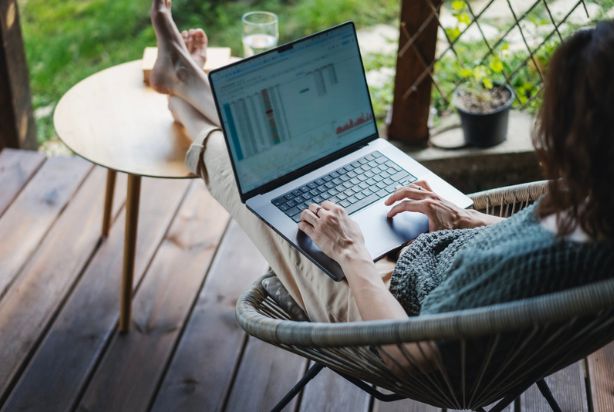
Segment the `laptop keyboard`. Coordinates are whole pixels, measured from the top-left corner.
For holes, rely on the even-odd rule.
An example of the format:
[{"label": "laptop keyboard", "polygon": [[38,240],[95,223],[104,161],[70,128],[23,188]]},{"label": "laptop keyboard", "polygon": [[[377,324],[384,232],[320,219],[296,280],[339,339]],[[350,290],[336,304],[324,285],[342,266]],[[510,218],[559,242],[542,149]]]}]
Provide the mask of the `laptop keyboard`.
[{"label": "laptop keyboard", "polygon": [[395,163],[379,152],[375,151],[347,165],[272,200],[273,204],[296,222],[300,221],[300,213],[312,203],[319,204],[326,200],[338,204],[346,209],[347,213],[351,214],[394,192],[397,187],[406,185],[417,180],[414,176],[407,172]]}]

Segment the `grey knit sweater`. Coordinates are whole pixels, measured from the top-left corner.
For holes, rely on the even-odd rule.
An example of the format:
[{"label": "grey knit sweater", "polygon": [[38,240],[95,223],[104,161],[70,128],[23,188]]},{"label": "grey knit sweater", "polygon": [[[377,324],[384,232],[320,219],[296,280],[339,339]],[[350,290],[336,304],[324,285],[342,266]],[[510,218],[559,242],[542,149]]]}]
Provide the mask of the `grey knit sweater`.
[{"label": "grey knit sweater", "polygon": [[559,238],[541,226],[533,205],[498,224],[478,229],[446,230],[420,235],[399,258],[392,277],[390,289],[409,315],[446,312],[500,303],[558,291],[614,276],[614,243],[607,241],[598,241],[582,243]]}]

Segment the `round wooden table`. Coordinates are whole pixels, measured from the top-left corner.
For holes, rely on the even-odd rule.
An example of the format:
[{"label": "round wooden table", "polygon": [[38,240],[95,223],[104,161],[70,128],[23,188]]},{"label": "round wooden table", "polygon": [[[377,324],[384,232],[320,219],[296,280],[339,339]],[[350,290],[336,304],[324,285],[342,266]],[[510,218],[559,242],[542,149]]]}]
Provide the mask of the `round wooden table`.
[{"label": "round wooden table", "polygon": [[160,178],[194,178],[183,162],[191,141],[182,132],[182,128],[175,123],[168,109],[166,96],[156,92],[144,83],[140,60],[115,66],[99,72],[83,80],[70,89],[59,101],[54,114],[54,124],[58,137],[79,156],[108,169],[107,175],[102,228],[103,238],[108,235],[110,224],[116,173],[123,172],[128,175],[124,245],[120,307],[119,329],[123,332],[128,331],[130,323],[132,286],[133,281],[141,176]]}]

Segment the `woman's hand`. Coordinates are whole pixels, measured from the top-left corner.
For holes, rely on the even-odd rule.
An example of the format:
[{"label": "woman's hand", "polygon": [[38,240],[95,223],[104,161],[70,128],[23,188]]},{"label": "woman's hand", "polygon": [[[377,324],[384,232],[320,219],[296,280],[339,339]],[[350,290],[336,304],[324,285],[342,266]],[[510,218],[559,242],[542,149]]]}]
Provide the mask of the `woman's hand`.
[{"label": "woman's hand", "polygon": [[398,202],[388,213],[388,217],[391,218],[398,214],[406,211],[419,212],[425,214],[429,220],[429,231],[434,231],[448,229],[468,228],[482,226],[495,223],[503,219],[483,214],[474,210],[469,210],[460,208],[454,204],[442,198],[433,191],[426,181],[421,180],[407,186],[397,189],[384,203],[389,206]]},{"label": "woman's hand", "polygon": [[299,229],[306,233],[318,246],[325,254],[340,263],[345,259],[365,258],[371,260],[364,243],[364,238],[357,223],[348,216],[344,208],[329,201],[324,201],[321,205],[311,204],[308,209],[304,210],[301,215],[301,220],[299,223]]}]

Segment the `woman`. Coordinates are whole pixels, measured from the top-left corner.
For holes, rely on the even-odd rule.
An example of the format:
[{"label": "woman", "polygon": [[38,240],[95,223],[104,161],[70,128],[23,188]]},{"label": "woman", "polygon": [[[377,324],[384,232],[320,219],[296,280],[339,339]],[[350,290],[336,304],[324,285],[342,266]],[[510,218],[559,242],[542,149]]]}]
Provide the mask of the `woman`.
[{"label": "woman", "polygon": [[611,193],[611,183],[614,179],[614,135],[607,121],[614,118],[614,83],[609,78],[614,71],[614,22],[602,22],[594,29],[579,32],[566,41],[553,56],[545,91],[544,106],[539,116],[535,144],[547,176],[552,181],[550,194],[537,204],[505,221],[475,211],[460,209],[435,194],[425,181],[398,190],[385,202],[391,206],[389,217],[408,211],[418,211],[428,215],[431,233],[418,237],[401,255],[392,272],[392,263],[383,261],[374,264],[366,249],[358,226],[341,207],[327,201],[303,211],[299,228],[312,238],[321,249],[340,264],[348,282],[334,282],[251,213],[240,201],[208,81],[201,69],[206,57],[207,38],[201,29],[179,33],[172,19],[169,0],[154,0],[151,15],[157,37],[159,53],[151,78],[153,87],[169,96],[169,109],[194,142],[185,159],[192,170],[203,177],[211,193],[239,223],[262,253],[291,295],[306,311],[312,321],[337,321],[401,319],[411,315],[475,307],[545,293],[612,276],[614,257],[612,242],[614,235],[614,197]]}]

